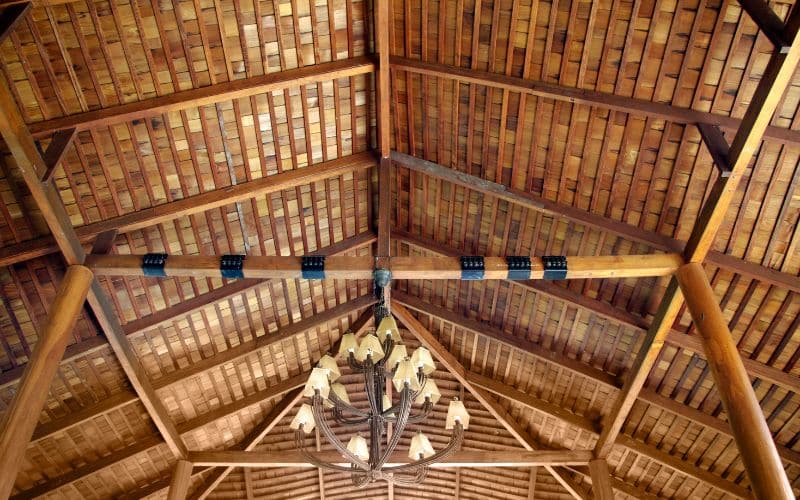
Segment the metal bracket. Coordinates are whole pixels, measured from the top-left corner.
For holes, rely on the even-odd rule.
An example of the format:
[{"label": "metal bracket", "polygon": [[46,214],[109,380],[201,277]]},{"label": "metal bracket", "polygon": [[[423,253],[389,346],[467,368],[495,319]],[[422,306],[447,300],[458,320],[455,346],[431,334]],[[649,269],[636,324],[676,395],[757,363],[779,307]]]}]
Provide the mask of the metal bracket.
[{"label": "metal bracket", "polygon": [[324,270],[325,264],[325,256],[303,256],[301,260],[301,271],[303,279],[325,279],[325,274]]},{"label": "metal bracket", "polygon": [[508,269],[508,273],[507,278],[510,280],[526,280],[530,279],[531,271],[531,259],[527,256],[509,256],[506,258]]},{"label": "metal bracket", "polygon": [[242,255],[229,254],[220,256],[220,271],[223,278],[232,279],[239,279],[244,278],[243,271],[243,263],[246,256]]},{"label": "metal bracket", "polygon": [[463,256],[460,258],[461,268],[461,280],[480,280],[484,279],[485,270],[484,259],[482,256]]},{"label": "metal bracket", "polygon": [[544,269],[544,279],[549,280],[561,280],[566,279],[568,267],[566,256],[544,256],[541,257]]},{"label": "metal bracket", "polygon": [[163,253],[147,253],[142,258],[141,266],[144,276],[153,277],[167,277],[164,268],[165,264],[169,254]]}]

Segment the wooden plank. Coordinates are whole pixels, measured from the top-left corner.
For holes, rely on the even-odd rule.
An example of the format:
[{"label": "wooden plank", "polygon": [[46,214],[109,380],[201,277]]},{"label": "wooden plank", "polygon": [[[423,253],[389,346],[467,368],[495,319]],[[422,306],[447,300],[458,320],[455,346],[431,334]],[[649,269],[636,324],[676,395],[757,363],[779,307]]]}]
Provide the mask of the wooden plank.
[{"label": "wooden plank", "polygon": [[764,0],[738,0],[738,2],[768,39],[773,43],[777,52],[782,53],[787,53],[791,47],[791,41],[784,36],[784,23]]},{"label": "wooden plank", "polygon": [[728,159],[729,151],[729,146],[722,133],[719,127],[701,123],[697,125],[702,139],[706,146],[718,170],[721,177],[730,177],[731,169]]},{"label": "wooden plank", "polygon": [[172,479],[170,483],[167,500],[185,500],[190,484],[193,465],[191,462],[184,460],[178,460],[175,466]]},{"label": "wooden plank", "polygon": [[7,499],[13,489],[18,469],[22,465],[28,444],[33,434],[40,413],[47,399],[50,385],[78,317],[82,310],[89,287],[93,280],[93,276],[90,270],[82,266],[69,266],[51,307],[46,322],[42,328],[21,382],[0,424],[0,498]]},{"label": "wooden plank", "polygon": [[0,14],[0,43],[1,45],[16,27],[19,22],[26,17],[32,6],[31,2],[23,2],[5,7]]},{"label": "wooden plank", "polygon": [[[463,173],[434,163],[397,152],[392,152],[392,160],[398,165],[472,190],[504,200],[519,206],[560,218],[565,218],[574,222],[619,236],[634,242],[644,243],[656,249],[671,252],[679,252],[684,249],[685,243],[657,233],[645,230],[629,224],[581,210],[573,206],[559,203],[519,190]],[[707,261],[740,274],[745,277],[800,293],[800,280],[796,276],[771,269],[731,256],[711,251],[707,257]]]},{"label": "wooden plank", "polygon": [[249,468],[245,468],[243,472],[244,474],[244,480],[245,488],[246,500],[255,500],[252,475],[252,470]]},{"label": "wooden plank", "polygon": [[607,461],[603,459],[594,459],[589,462],[589,468],[592,481],[592,492],[595,500],[614,500],[614,495],[612,488],[612,477],[610,473]]},{"label": "wooden plank", "polygon": [[716,388],[725,409],[738,448],[756,498],[783,499],[793,499],[794,495],[762,410],[722,312],[701,264],[692,263],[684,266],[678,271],[677,279],[696,328],[700,333],[707,359],[716,383]]},{"label": "wooden plank", "polygon": [[113,249],[118,233],[116,229],[113,229],[99,234],[96,238],[92,245],[90,253],[93,254],[101,254],[101,255],[110,253]]},{"label": "wooden plank", "polygon": [[[391,59],[392,68],[418,74],[450,79],[465,83],[503,89],[514,92],[578,104],[627,113],[634,115],[666,120],[677,123],[688,124],[704,123],[735,131],[742,125],[743,121],[728,116],[720,115],[649,101],[595,91],[524,79],[501,74],[394,56]],[[774,142],[790,145],[800,144],[800,132],[773,126],[765,128],[764,138]]]},{"label": "wooden plank", "polygon": [[[406,327],[419,342],[431,351],[439,361],[461,384],[465,389],[471,393],[526,450],[531,451],[539,446],[511,416],[484,389],[478,387],[470,382],[467,377],[467,370],[458,361],[406,308],[395,303],[393,313]],[[576,498],[582,499],[585,495],[573,485],[571,479],[560,469],[547,465],[546,469]]]},{"label": "wooden plank", "polygon": [[[274,193],[372,167],[377,163],[372,153],[365,152],[329,161],[287,171],[286,172],[204,193],[78,227],[74,231],[81,243],[89,243],[101,233],[111,230],[117,230],[120,234],[170,221],[182,217],[202,212],[227,205]],[[20,244],[11,245],[0,250],[0,267],[56,252],[59,248],[52,237],[43,237]],[[52,188],[48,189],[60,204],[58,194]]]},{"label": "wooden plank", "polygon": [[[438,462],[431,464],[431,468],[500,467],[520,467],[566,465],[580,465],[589,463],[592,457],[592,450],[578,450],[488,451],[460,450]],[[190,453],[190,459],[198,465],[248,467],[316,467],[308,462],[300,451],[291,451],[271,452],[203,451]],[[350,465],[343,460],[341,454],[335,451],[325,451],[314,454],[324,461],[335,464]],[[411,462],[405,452],[394,452],[387,461],[386,466],[403,465]]]},{"label": "wooden plank", "polygon": [[[659,276],[669,276],[684,262],[678,253],[661,254],[604,256],[567,256],[568,268],[565,279],[612,278]],[[461,279],[462,273],[460,258],[456,257],[383,257],[381,262],[392,271],[392,279]],[[243,263],[242,274],[247,279],[297,279],[302,277],[302,257],[286,256],[248,256]],[[172,277],[222,277],[219,266],[220,256],[192,256],[170,255],[163,268],[164,275]],[[142,255],[88,255],[85,263],[96,275],[113,276],[143,276]],[[325,259],[325,279],[371,279],[375,265],[375,258],[371,256],[332,256]],[[508,266],[506,257],[484,257],[484,279],[508,279]],[[530,280],[544,279],[545,273],[542,257],[530,256],[531,264]]]},{"label": "wooden plank", "polygon": [[56,169],[61,162],[68,148],[72,142],[77,132],[74,128],[60,130],[53,135],[50,143],[44,153],[43,158],[47,168],[42,177],[42,182],[48,182],[52,180]]},{"label": "wooden plank", "polygon": [[382,158],[378,170],[378,217],[377,226],[378,242],[376,256],[383,258],[390,256],[391,218],[391,212],[392,208],[391,197],[392,190],[391,183],[391,160],[388,158]]},{"label": "wooden plank", "polygon": [[322,82],[372,73],[375,68],[374,62],[367,56],[357,57],[312,65],[267,74],[178,92],[140,101],[123,104],[31,124],[30,131],[36,137],[48,136],[59,130],[75,127],[78,131],[88,130],[165,114],[172,112],[248,97],[253,95],[273,92]]}]

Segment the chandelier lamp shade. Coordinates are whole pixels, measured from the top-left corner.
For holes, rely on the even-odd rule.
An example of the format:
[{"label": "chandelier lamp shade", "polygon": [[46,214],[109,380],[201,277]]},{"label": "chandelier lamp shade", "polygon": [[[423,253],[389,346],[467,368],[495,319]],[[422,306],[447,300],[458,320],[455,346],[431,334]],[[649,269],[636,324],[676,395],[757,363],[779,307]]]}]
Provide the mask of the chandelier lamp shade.
[{"label": "chandelier lamp shade", "polygon": [[[420,431],[412,435],[408,451],[409,463],[386,464],[395,451],[408,425],[423,422],[431,413],[441,394],[435,382],[428,377],[436,368],[430,352],[425,347],[419,347],[409,356],[406,346],[400,343],[400,335],[394,318],[386,312],[377,323],[376,331],[367,335],[359,342],[353,333],[347,332],[341,339],[339,353],[352,371],[363,376],[367,407],[352,405],[344,385],[335,381],[342,375],[335,358],[330,354],[323,356],[311,373],[302,393],[310,401],[302,405],[289,426],[295,431],[295,444],[309,462],[322,469],[340,472],[349,472],[354,485],[361,487],[380,479],[397,484],[416,484],[425,480],[430,465],[443,460],[459,448],[469,424],[469,416],[462,401],[455,399],[450,402],[446,419],[446,429],[452,431],[448,444],[436,452],[427,436]],[[329,463],[319,459],[307,445],[308,437],[317,427],[326,440],[345,458],[345,464]],[[346,445],[334,432],[331,426],[332,421],[352,431]],[[386,387],[390,380],[396,392],[394,401],[387,393]],[[368,427],[368,438],[354,429],[362,429]],[[387,432],[390,424],[393,432]]]}]

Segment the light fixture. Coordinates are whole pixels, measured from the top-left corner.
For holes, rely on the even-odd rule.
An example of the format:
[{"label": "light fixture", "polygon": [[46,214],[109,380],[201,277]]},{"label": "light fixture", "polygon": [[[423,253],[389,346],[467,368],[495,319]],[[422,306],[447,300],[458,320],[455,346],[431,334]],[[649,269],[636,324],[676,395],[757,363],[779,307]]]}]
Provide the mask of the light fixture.
[{"label": "light fixture", "polygon": [[399,341],[399,330],[396,322],[393,316],[389,315],[383,317],[376,329],[376,334],[381,341],[384,342],[387,336],[391,336],[395,341]]},{"label": "light fixture", "polygon": [[[359,344],[353,335],[349,333],[343,336],[340,350],[352,371],[363,375],[367,406],[351,404],[345,387],[339,383],[329,383],[339,374],[327,359],[312,371],[303,394],[310,399],[310,404],[304,404],[290,425],[295,431],[296,446],[309,462],[322,469],[350,473],[353,484],[360,487],[379,479],[402,485],[420,483],[425,479],[430,464],[443,460],[459,447],[463,439],[463,432],[469,424],[469,416],[462,402],[457,400],[452,401],[448,410],[446,428],[452,431],[450,442],[438,451],[434,450],[428,438],[422,433],[413,434],[409,448],[410,463],[385,466],[397,447],[407,425],[423,422],[430,414],[441,395],[437,386],[427,375],[436,369],[430,352],[421,347],[409,358],[403,345],[398,343],[400,339],[399,331],[388,334],[389,326],[382,340],[375,334],[368,334]],[[317,425],[320,432],[350,464],[341,465],[320,460],[307,445],[307,437]],[[332,430],[329,424],[331,417],[342,427],[353,429],[346,446]],[[386,393],[386,385],[391,380],[396,390],[395,402]],[[369,429],[368,438],[354,431],[365,426]],[[376,317],[387,313],[383,306],[376,307]],[[386,443],[387,429],[392,424],[392,435]],[[422,406],[412,415],[413,403]],[[387,321],[375,321],[380,326],[387,326]]]},{"label": "light fixture", "polygon": [[338,365],[335,359],[331,355],[327,354],[321,358],[317,364],[317,367],[322,368],[328,370],[329,381],[333,382],[336,381],[341,375]]}]

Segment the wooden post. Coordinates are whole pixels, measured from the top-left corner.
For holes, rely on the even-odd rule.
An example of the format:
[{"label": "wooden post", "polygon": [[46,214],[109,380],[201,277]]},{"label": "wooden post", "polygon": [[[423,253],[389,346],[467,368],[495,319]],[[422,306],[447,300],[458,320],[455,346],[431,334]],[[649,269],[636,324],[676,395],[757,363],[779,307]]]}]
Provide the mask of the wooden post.
[{"label": "wooden post", "polygon": [[185,500],[191,480],[191,474],[193,466],[192,462],[184,460],[178,460],[175,467],[169,489],[167,500]]},{"label": "wooden post", "polygon": [[716,387],[724,407],[754,493],[756,498],[773,500],[794,498],[792,490],[762,411],[726,322],[723,317],[716,298],[701,264],[692,262],[678,269],[677,278],[695,325],[700,334],[707,359],[716,383]]},{"label": "wooden post", "polygon": [[611,476],[606,459],[594,459],[589,462],[589,467],[592,484],[592,492],[595,500],[613,500],[614,496],[612,486]]},{"label": "wooden post", "polygon": [[85,302],[86,296],[93,279],[93,274],[88,268],[78,265],[69,267],[59,288],[46,323],[41,331],[30,360],[20,382],[17,392],[8,409],[0,426],[0,499],[8,498],[12,490],[18,470],[24,458],[26,449],[38,421],[38,417],[46,400],[49,387],[61,360],[71,333]]}]

